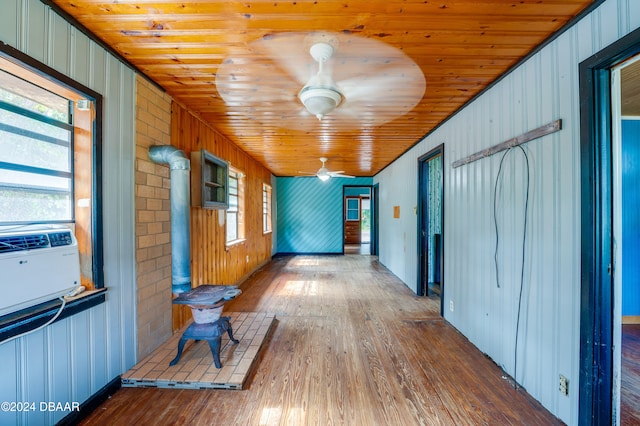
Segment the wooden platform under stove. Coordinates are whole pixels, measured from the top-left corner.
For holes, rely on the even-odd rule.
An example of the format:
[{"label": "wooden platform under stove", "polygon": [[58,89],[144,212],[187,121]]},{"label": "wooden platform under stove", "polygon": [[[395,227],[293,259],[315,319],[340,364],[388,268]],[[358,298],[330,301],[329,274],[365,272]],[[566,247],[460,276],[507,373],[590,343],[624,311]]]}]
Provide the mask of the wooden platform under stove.
[{"label": "wooden platform under stove", "polygon": [[175,357],[179,340],[183,330],[176,333],[164,344],[122,376],[122,387],[148,387],[190,389],[242,389],[257,362],[262,349],[275,322],[275,314],[244,312],[225,312],[224,316],[230,316],[234,337],[241,342],[237,344],[232,343],[226,334],[222,338],[220,357],[222,368],[215,367],[210,349],[206,341],[188,341],[179,362],[173,366],[169,366],[169,362]]}]

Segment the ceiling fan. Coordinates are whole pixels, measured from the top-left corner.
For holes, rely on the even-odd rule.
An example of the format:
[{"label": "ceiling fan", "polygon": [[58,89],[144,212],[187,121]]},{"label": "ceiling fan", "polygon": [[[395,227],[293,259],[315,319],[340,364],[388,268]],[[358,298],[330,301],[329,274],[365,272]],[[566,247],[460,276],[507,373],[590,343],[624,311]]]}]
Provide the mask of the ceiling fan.
[{"label": "ceiling fan", "polygon": [[299,172],[307,175],[314,175],[318,177],[322,181],[326,181],[333,177],[354,178],[354,176],[342,174],[345,172],[343,171],[331,171],[326,168],[325,163],[329,160],[322,156],[319,160],[323,163],[321,167],[316,173],[311,173]]},{"label": "ceiling fan", "polygon": [[344,96],[334,82],[330,73],[325,71],[323,65],[332,57],[334,50],[333,46],[326,42],[319,42],[312,45],[309,51],[314,60],[318,63],[318,73],[312,77],[298,93],[298,97],[309,113],[315,116],[320,120],[327,114],[331,112],[341,103]]},{"label": "ceiling fan", "polygon": [[216,87],[220,96],[229,105],[240,108],[245,118],[275,122],[282,128],[305,130],[317,127],[320,118],[320,125],[343,129],[355,129],[380,125],[407,113],[422,99],[426,86],[424,76],[419,66],[399,49],[372,38],[343,33],[312,32],[308,33],[279,33],[267,35],[249,44],[246,52],[237,53],[224,59],[216,72]]}]

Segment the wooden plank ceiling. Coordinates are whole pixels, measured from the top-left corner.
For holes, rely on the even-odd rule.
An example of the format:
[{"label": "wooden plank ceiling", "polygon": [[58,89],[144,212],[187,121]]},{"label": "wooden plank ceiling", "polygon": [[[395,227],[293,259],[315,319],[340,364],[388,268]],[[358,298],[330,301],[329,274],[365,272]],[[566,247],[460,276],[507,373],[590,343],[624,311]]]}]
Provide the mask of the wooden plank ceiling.
[{"label": "wooden plank ceiling", "polygon": [[[358,176],[375,175],[590,4],[593,0],[357,0],[279,1],[145,0],[45,0],[69,14],[183,104],[280,177],[316,171],[320,166],[319,157],[328,157],[327,168]],[[334,55],[324,63],[324,73],[329,73],[342,95],[340,105],[320,121],[305,110],[297,94],[319,68],[308,49],[319,40],[334,46]]]}]

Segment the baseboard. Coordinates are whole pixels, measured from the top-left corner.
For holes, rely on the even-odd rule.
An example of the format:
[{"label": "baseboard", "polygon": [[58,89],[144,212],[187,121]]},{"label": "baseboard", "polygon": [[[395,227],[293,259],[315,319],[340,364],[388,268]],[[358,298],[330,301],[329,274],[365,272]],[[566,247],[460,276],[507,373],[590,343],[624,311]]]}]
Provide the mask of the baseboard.
[{"label": "baseboard", "polygon": [[296,256],[341,256],[345,254],[342,252],[279,252],[271,257],[274,258]]},{"label": "baseboard", "polygon": [[121,377],[119,375],[79,406],[79,411],[73,411],[55,424],[58,426],[75,425],[80,424],[80,421],[87,417],[105,401],[118,390],[121,388]]},{"label": "baseboard", "polygon": [[249,278],[255,274],[265,266],[270,263],[272,259],[268,257],[268,259],[262,262],[258,265],[252,270],[239,279],[234,285],[241,287]]},{"label": "baseboard", "polygon": [[640,324],[640,316],[623,316],[622,319],[622,324]]}]

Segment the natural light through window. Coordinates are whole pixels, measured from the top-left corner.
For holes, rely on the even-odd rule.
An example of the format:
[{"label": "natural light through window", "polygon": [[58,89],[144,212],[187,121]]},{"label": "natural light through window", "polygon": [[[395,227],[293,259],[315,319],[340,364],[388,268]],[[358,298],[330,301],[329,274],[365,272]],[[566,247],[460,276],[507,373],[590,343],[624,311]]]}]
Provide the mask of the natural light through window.
[{"label": "natural light through window", "polygon": [[53,70],[42,69],[36,72],[33,67],[7,55],[0,54],[0,227],[7,229],[22,229],[33,224],[68,227],[73,231],[78,243],[82,284],[89,289],[102,286],[101,258],[95,256],[98,246],[102,244],[99,212],[101,184],[100,157],[101,145],[96,132],[100,115],[96,106],[102,103],[100,95],[68,78],[63,81],[50,74]]},{"label": "natural light through window", "polygon": [[309,281],[287,280],[282,288],[278,293],[279,296],[301,296],[299,295],[315,296],[319,294],[319,281]]},{"label": "natural light through window", "polygon": [[226,241],[228,245],[244,240],[244,176],[242,172],[232,167],[229,167],[228,194],[229,204],[226,213]]},{"label": "natural light through window", "polygon": [[271,185],[263,184],[263,233],[267,233],[272,232],[272,190]]},{"label": "natural light through window", "polygon": [[72,102],[4,71],[0,71],[0,223],[72,222],[74,218],[73,193],[73,128],[70,114]]},{"label": "natural light through window", "polygon": [[274,425],[278,425],[282,423],[282,407],[269,407],[263,409],[261,415],[259,422],[259,425],[264,426]]}]

